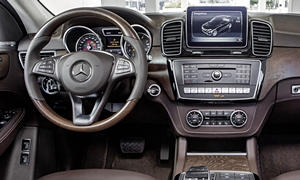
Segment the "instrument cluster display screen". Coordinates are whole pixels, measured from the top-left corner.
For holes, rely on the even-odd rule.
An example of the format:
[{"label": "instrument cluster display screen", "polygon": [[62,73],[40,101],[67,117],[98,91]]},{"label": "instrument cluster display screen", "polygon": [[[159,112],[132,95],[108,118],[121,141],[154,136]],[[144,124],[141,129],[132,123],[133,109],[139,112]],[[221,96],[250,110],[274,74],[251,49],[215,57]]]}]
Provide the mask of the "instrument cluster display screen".
[{"label": "instrument cluster display screen", "polygon": [[239,48],[247,46],[247,30],[248,26],[247,17],[247,9],[244,7],[202,7],[189,7],[187,10],[186,28],[187,42],[187,46],[191,48],[212,48],[216,47],[225,48]]}]

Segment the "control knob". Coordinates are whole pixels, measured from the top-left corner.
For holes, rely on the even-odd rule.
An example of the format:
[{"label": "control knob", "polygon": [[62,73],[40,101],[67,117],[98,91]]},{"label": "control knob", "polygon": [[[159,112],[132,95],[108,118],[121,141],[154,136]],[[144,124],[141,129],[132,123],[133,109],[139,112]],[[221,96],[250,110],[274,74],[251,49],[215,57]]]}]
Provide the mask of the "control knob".
[{"label": "control knob", "polygon": [[222,72],[218,70],[214,71],[213,70],[211,77],[212,75],[212,79],[216,81],[219,81],[222,77]]},{"label": "control knob", "polygon": [[239,128],[244,126],[247,122],[247,115],[244,111],[240,110],[236,110],[233,112],[232,113],[230,117],[230,120],[233,126]]},{"label": "control knob", "polygon": [[189,126],[193,128],[196,128],[201,126],[203,121],[203,117],[202,113],[198,110],[191,110],[193,111],[189,111],[186,116],[186,121]]}]

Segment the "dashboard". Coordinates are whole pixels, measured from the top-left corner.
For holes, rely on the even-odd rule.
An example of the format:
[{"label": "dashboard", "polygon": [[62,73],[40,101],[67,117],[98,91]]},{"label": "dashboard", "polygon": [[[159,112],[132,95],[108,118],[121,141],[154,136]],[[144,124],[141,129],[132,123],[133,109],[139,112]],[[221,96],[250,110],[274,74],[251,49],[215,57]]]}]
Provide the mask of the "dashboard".
[{"label": "dashboard", "polygon": [[[133,58],[135,55],[135,51],[129,43],[124,40],[122,33],[119,28],[115,27],[95,27],[91,28],[84,26],[72,26],[66,30],[63,36],[63,41],[66,48],[68,52],[85,51],[97,50],[101,51],[105,51],[117,54],[122,55],[128,58]],[[142,41],[147,55],[149,54],[152,47],[152,36],[149,30],[143,26],[138,24],[133,24],[132,27],[137,33]]]},{"label": "dashboard", "polygon": [[[173,127],[176,133],[181,136],[194,137],[247,137],[257,134],[268,119],[274,105],[280,99],[294,99],[298,97],[296,90],[291,91],[291,87],[298,85],[298,81],[289,81],[280,86],[282,81],[300,76],[299,69],[299,61],[300,53],[296,47],[300,47],[297,37],[292,38],[290,34],[284,34],[284,27],[281,23],[287,16],[267,15],[262,16],[249,13],[242,7],[189,7],[185,13],[165,14],[137,14],[126,10],[122,12],[118,10],[114,11],[128,21],[135,29],[143,41],[146,53],[153,58],[148,63],[148,84],[145,91],[146,98],[160,104],[168,114]],[[40,55],[54,51],[56,55],[61,55],[67,51],[72,52],[90,50],[101,50],[119,54],[128,57],[135,53],[122,39],[122,33],[114,26],[101,23],[94,24],[91,20],[86,23],[79,22],[67,24],[61,29],[61,36],[55,37]],[[19,45],[20,59],[24,56],[29,40],[25,39]],[[49,81],[42,83],[44,88],[52,94],[50,87],[54,82]],[[284,91],[285,93],[277,94],[277,90]],[[62,46],[56,46],[63,40]],[[60,89],[59,86],[51,86],[56,89]],[[294,34],[299,32],[293,30]]]}]

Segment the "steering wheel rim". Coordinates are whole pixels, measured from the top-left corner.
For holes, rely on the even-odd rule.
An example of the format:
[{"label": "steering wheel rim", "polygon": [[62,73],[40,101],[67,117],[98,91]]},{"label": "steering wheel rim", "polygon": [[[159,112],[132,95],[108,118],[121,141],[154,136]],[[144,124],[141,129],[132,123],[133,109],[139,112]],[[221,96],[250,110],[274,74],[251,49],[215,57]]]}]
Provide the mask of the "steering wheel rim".
[{"label": "steering wheel rim", "polygon": [[[137,102],[141,98],[147,79],[147,64],[146,57],[142,43],[141,43],[137,34],[132,28],[128,22],[116,14],[102,8],[79,8],[77,9],[69,10],[54,17],[50,20],[40,29],[31,42],[28,49],[25,61],[24,74],[25,83],[28,93],[34,104],[41,114],[54,124],[66,129],[79,132],[93,132],[106,129],[114,125],[120,121],[133,109]],[[53,32],[62,24],[71,19],[84,16],[91,17],[109,22],[120,28],[124,36],[124,39],[134,47],[137,53],[135,58],[130,60],[114,55],[114,58],[111,72],[108,79],[114,81],[119,77],[126,77],[133,74],[136,78],[132,91],[124,106],[117,112],[105,119],[95,122],[95,119],[99,118],[101,112],[95,112],[97,113],[93,120],[92,124],[83,125],[79,123],[85,121],[78,121],[77,125],[74,124],[74,111],[78,93],[77,91],[75,97],[70,89],[70,96],[72,101],[73,113],[73,122],[62,117],[48,106],[42,94],[36,79],[37,74],[40,75],[45,75],[45,73],[41,73],[39,67],[41,67],[40,52],[50,40]],[[62,66],[66,68],[70,67],[63,64],[68,64],[66,59],[68,58],[74,60],[74,64],[86,57],[90,57],[90,59],[84,59],[90,63],[98,62],[97,66],[105,65],[100,63],[94,58],[106,58],[110,58],[104,54],[109,54],[105,52],[90,52],[87,54],[75,54],[78,52],[55,59],[51,59],[55,63],[53,71],[58,81],[69,75],[58,71],[63,71]],[[134,69],[134,71],[120,75],[117,65],[122,61],[130,64],[130,70]],[[87,92],[89,93],[100,90],[101,89],[95,86],[95,88]],[[108,89],[115,83],[113,83],[106,85]],[[97,74],[97,71],[93,71],[92,75]],[[106,97],[102,96],[101,102]],[[108,91],[106,88],[104,95]],[[71,69],[76,65],[72,65]],[[78,56],[81,58],[74,58]],[[78,82],[76,85],[80,86]]]}]

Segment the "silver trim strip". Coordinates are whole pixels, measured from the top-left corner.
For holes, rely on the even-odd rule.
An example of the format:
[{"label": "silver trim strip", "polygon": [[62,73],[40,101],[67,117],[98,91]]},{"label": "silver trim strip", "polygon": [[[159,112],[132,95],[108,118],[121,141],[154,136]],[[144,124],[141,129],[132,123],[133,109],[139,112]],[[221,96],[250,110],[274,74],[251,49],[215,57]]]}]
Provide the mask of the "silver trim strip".
[{"label": "silver trim strip", "polygon": [[[252,47],[251,47],[253,55],[261,57],[267,57],[271,55],[273,46],[273,28],[267,21],[259,20],[251,20],[251,33]],[[253,24],[254,22],[263,24],[267,25],[270,29],[270,32],[271,40],[269,53],[266,55],[259,55],[255,53],[254,49],[254,45],[253,30]]]},{"label": "silver trim strip", "polygon": [[[168,56],[176,56],[181,54],[182,52],[182,48],[183,44],[182,46],[183,36],[183,20],[181,19],[176,19],[174,20],[175,19],[171,20],[165,21],[161,28],[161,43],[162,51],[163,55]],[[165,26],[166,26],[171,23],[175,23],[176,22],[180,22],[181,24],[181,29],[180,44],[180,52],[176,54],[166,54],[164,50],[163,35],[164,30]]]},{"label": "silver trim strip", "polygon": [[207,153],[195,152],[187,152],[187,154],[185,155],[190,156],[247,156],[247,153],[245,152],[227,152],[215,153],[205,152]]},{"label": "silver trim strip", "polygon": [[[243,100],[251,100],[256,98],[260,89],[264,74],[261,68],[262,66],[262,64],[260,60],[256,60],[251,59],[245,61],[254,61],[259,62],[259,72],[257,81],[254,93],[252,97],[246,98],[234,98],[222,99],[196,98],[191,98],[183,97],[180,95],[177,81],[176,76],[175,69],[172,70],[173,76],[175,83],[176,91],[178,98],[178,99],[187,100],[194,100],[213,101],[224,101]],[[193,59],[187,59],[183,60],[175,59],[168,59],[169,62],[172,68],[173,67],[174,69],[174,63],[175,61],[179,62],[183,62],[194,61]],[[208,60],[212,62],[213,64],[214,60],[218,60],[219,61],[223,59],[195,59],[195,61]],[[242,62],[240,60],[226,59],[227,62],[234,62],[238,63]]]},{"label": "silver trim strip", "polygon": [[[22,60],[21,55],[24,54],[26,55],[27,53],[27,51],[20,51],[18,54],[19,61],[23,69],[24,69],[24,65]],[[45,53],[53,53],[55,57],[56,55],[56,51],[52,50],[46,51],[48,50],[44,51],[41,51],[40,54]]]}]

